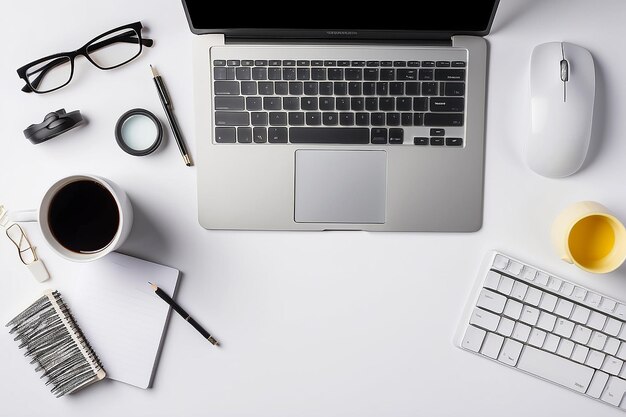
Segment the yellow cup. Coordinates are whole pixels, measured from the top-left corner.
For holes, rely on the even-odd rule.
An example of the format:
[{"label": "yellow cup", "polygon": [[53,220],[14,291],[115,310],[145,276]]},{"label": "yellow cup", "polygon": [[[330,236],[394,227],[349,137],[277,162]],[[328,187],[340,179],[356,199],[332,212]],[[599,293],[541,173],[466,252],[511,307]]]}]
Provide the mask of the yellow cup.
[{"label": "yellow cup", "polygon": [[618,268],[626,260],[626,230],[623,224],[615,217],[609,211],[606,207],[596,202],[588,201],[583,201],[572,204],[561,212],[554,221],[552,229],[552,240],[560,257],[568,263],[572,263],[586,271],[594,273],[608,273]]}]

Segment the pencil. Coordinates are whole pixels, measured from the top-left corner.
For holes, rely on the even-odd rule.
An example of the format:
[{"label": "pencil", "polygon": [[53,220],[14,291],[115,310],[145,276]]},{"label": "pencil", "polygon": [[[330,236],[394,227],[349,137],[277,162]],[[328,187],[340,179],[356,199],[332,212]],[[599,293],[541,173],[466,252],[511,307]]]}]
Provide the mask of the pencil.
[{"label": "pencil", "polygon": [[219,347],[219,342],[212,336],[199,324],[181,307],[167,294],[156,285],[150,282],[148,282],[157,295],[167,303],[179,314],[188,322],[206,339],[214,345]]}]

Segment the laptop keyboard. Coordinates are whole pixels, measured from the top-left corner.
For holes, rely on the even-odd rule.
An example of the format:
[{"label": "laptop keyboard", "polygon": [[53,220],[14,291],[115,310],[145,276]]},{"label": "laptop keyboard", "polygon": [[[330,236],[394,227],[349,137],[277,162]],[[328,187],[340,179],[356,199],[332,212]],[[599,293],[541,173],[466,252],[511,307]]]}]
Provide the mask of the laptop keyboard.
[{"label": "laptop keyboard", "polygon": [[458,60],[429,61],[301,60],[215,59],[213,63],[213,78],[215,143],[263,144],[391,144],[459,148],[465,145],[458,128],[464,126],[466,62]]}]

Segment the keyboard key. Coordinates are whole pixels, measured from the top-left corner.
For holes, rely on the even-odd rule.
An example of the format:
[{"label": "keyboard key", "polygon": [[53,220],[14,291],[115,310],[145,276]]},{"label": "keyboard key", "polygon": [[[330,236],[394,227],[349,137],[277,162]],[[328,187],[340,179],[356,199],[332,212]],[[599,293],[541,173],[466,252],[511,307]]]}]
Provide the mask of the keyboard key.
[{"label": "keyboard key", "polygon": [[281,66],[281,61],[279,60],[269,60],[269,66]]},{"label": "keyboard key", "polygon": [[573,312],[571,315],[571,319],[577,323],[586,324],[590,315],[590,311],[588,308],[578,305],[577,304],[574,308]]},{"label": "keyboard key", "polygon": [[626,380],[611,376],[600,399],[610,404],[615,406],[619,406],[622,401],[624,394],[626,391]]},{"label": "keyboard key", "polygon": [[242,81],[241,84],[241,94],[244,95],[256,95],[257,93],[257,83],[254,81]]},{"label": "keyboard key", "polygon": [[255,60],[254,63],[255,66],[267,66],[268,64],[268,60]]},{"label": "keyboard key", "polygon": [[592,331],[588,328],[580,325],[576,325],[574,328],[571,338],[578,343],[586,345],[589,341],[591,337]]},{"label": "keyboard key", "polygon": [[437,69],[433,72],[435,72],[435,80],[440,81],[465,81],[465,69]]},{"label": "keyboard key", "polygon": [[587,365],[595,369],[600,369],[604,361],[606,355],[605,354],[595,350],[591,349],[589,353],[585,362]]},{"label": "keyboard key", "polygon": [[307,112],[305,115],[306,124],[309,126],[316,126],[321,125],[321,113],[319,112]]},{"label": "keyboard key", "polygon": [[380,65],[383,67],[391,67],[393,63],[391,62],[393,61],[381,61]]},{"label": "keyboard key", "polygon": [[473,326],[468,326],[462,341],[461,344],[463,348],[468,349],[475,352],[479,352],[486,334],[484,330],[477,328]]},{"label": "keyboard key", "polygon": [[386,124],[389,126],[399,126],[400,124],[400,114],[395,112],[391,112],[386,114]]},{"label": "keyboard key", "polygon": [[262,108],[262,98],[260,97],[246,97],[246,109],[250,111],[259,110],[263,109]]},{"label": "keyboard key", "polygon": [[423,146],[428,145],[429,141],[429,138],[427,137],[414,137],[414,145],[418,145]]},{"label": "keyboard key", "polygon": [[297,60],[297,65],[300,66],[308,66],[310,65],[310,61],[308,60]]},{"label": "keyboard key", "polygon": [[281,108],[281,98],[277,97],[264,97],[263,100],[263,106],[264,110],[280,110]]},{"label": "keyboard key", "polygon": [[616,302],[610,299],[603,297],[600,304],[599,308],[603,311],[607,312],[608,313],[613,313],[614,310],[616,306]]},{"label": "keyboard key", "polygon": [[366,95],[375,95],[376,93],[376,83],[372,82],[364,82],[363,85],[363,94]]},{"label": "keyboard key", "polygon": [[266,143],[267,141],[267,129],[264,127],[254,127],[253,130],[253,139],[255,143]]},{"label": "keyboard key", "polygon": [[434,82],[424,82],[421,84],[422,88],[422,94],[426,96],[433,96],[438,95],[438,83]]},{"label": "keyboard key", "polygon": [[547,334],[546,332],[536,328],[533,328],[531,332],[529,337],[528,342],[531,345],[541,348],[545,340]]},{"label": "keyboard key", "polygon": [[524,266],[522,271],[521,276],[524,280],[529,281],[531,282],[535,280],[535,278],[537,271],[527,266]]},{"label": "keyboard key", "polygon": [[352,96],[358,95],[358,96],[362,95],[362,84],[359,82],[350,82],[348,85],[348,94]]},{"label": "keyboard key", "polygon": [[406,82],[405,85],[405,94],[409,96],[415,96],[420,94],[420,83],[418,82]]},{"label": "keyboard key", "polygon": [[322,110],[334,110],[335,106],[335,98],[333,97],[320,97],[319,100],[319,109]]},{"label": "keyboard key", "polygon": [[215,110],[244,110],[244,98],[240,96],[216,96],[215,99]]},{"label": "keyboard key", "polygon": [[575,287],[573,292],[572,296],[576,301],[580,302],[584,302],[587,292],[586,290],[580,287]]},{"label": "keyboard key", "polygon": [[345,79],[349,81],[360,80],[364,79],[363,78],[363,70],[359,68],[349,68],[345,69]]},{"label": "keyboard key", "polygon": [[268,79],[271,80],[281,80],[282,78],[282,72],[280,68],[269,68],[268,71]]},{"label": "keyboard key", "polygon": [[596,331],[594,331],[588,344],[589,347],[600,351],[604,349],[605,344],[607,340],[607,336],[604,334],[600,332]]},{"label": "keyboard key", "polygon": [[414,126],[422,126],[423,124],[423,113],[414,113]]},{"label": "keyboard key", "polygon": [[274,88],[276,96],[277,95],[287,95],[289,90],[288,87],[289,83],[287,82],[282,81],[278,81],[274,83]]},{"label": "keyboard key", "polygon": [[601,368],[601,370],[609,374],[614,375],[618,375],[622,369],[623,361],[611,356],[607,356],[605,359]]},{"label": "keyboard key", "polygon": [[446,146],[461,147],[463,144],[463,139],[461,138],[457,138],[450,137],[446,138]]},{"label": "keyboard key", "polygon": [[487,333],[482,346],[480,353],[493,359],[497,359],[499,353],[505,339],[501,336],[493,333]]},{"label": "keyboard key", "polygon": [[[517,322],[514,327],[513,332],[511,337],[523,343],[526,343],[530,334],[531,328],[531,327],[520,322]],[[498,317],[499,319],[499,316],[495,316]]]},{"label": "keyboard key", "polygon": [[268,142],[271,143],[287,143],[287,128],[281,127],[271,127],[269,128],[268,129]]},{"label": "keyboard key", "polygon": [[444,91],[444,95],[449,96],[464,96],[465,90],[465,83],[463,82],[446,82],[445,84]]},{"label": "keyboard key", "polygon": [[[523,266],[518,262],[511,260],[508,265],[506,269],[508,273],[512,275],[517,276],[521,273]],[[436,111],[432,109],[432,103],[431,105],[431,111]],[[456,99],[450,99],[451,100],[458,100]],[[431,97],[431,101],[433,100]],[[448,100],[448,99],[444,99],[444,100]]]},{"label": "keyboard key", "polygon": [[298,68],[296,71],[296,78],[301,81],[311,80],[311,70],[308,68]]},{"label": "keyboard key", "polygon": [[333,93],[333,83],[331,82],[320,82],[319,85],[319,94],[322,95],[332,95]]},{"label": "keyboard key", "polygon": [[252,60],[242,60],[240,65],[247,66],[249,67],[254,65],[254,61]]},{"label": "keyboard key", "polygon": [[304,97],[302,98],[301,99],[301,108],[304,110],[318,110],[318,98],[316,97]]},{"label": "keyboard key", "polygon": [[346,60],[339,60],[338,62],[337,60],[337,65],[340,66],[346,67],[350,66],[350,61]]},{"label": "keyboard key", "polygon": [[556,306],[558,300],[557,297],[552,294],[548,293],[544,293],[542,297],[540,302],[539,307],[550,312],[553,312]]},{"label": "keyboard key", "polygon": [[464,67],[466,66],[466,62],[464,61],[452,61],[451,66],[454,67]]},{"label": "keyboard key", "polygon": [[365,65],[365,61],[357,60],[356,61],[352,61],[351,64],[352,67],[364,67]]},{"label": "keyboard key", "polygon": [[317,95],[318,93],[318,88],[319,84],[316,82],[304,82],[304,94],[307,95]]},{"label": "keyboard key", "polygon": [[340,126],[353,126],[354,124],[354,113],[346,112],[341,112],[339,115]]},{"label": "keyboard key", "polygon": [[372,126],[384,126],[385,124],[385,113],[379,112],[373,112],[375,113],[371,113],[371,122]]},{"label": "keyboard key", "polygon": [[381,69],[380,72],[380,80],[389,81],[391,81],[395,79],[395,70],[393,69]]},{"label": "keyboard key", "polygon": [[424,97],[415,97],[417,98],[413,98],[413,110],[416,111],[422,112],[427,111],[428,107],[428,102],[426,98]]},{"label": "keyboard key", "polygon": [[227,65],[230,66],[239,66],[240,64],[240,60],[227,60]]},{"label": "keyboard key", "polygon": [[250,80],[251,78],[251,68],[249,67],[237,67],[236,70],[236,79],[239,80]]},{"label": "keyboard key", "polygon": [[593,308],[598,308],[602,297],[596,293],[588,292],[586,297],[585,298],[585,304]]},{"label": "keyboard key", "polygon": [[615,356],[620,346],[620,343],[618,339],[612,338],[608,338],[608,339],[603,349],[603,351],[609,355],[611,355]]},{"label": "keyboard key", "polygon": [[335,95],[346,95],[348,94],[347,87],[347,83],[342,81],[340,82],[334,82],[333,85],[333,90]]},{"label": "keyboard key", "polygon": [[249,126],[249,112],[216,111],[214,120],[216,125],[221,126]]},{"label": "keyboard key", "polygon": [[429,81],[434,80],[434,73],[432,69],[421,69],[420,68],[418,78],[419,76],[419,80],[425,81]]},{"label": "keyboard key", "polygon": [[216,127],[215,130],[215,141],[218,143],[236,143],[236,131],[234,127]]},{"label": "keyboard key", "polygon": [[510,337],[512,333],[514,328],[515,322],[505,317],[501,317],[498,325],[497,332],[498,333],[506,337]]},{"label": "keyboard key", "polygon": [[493,267],[502,271],[504,271],[508,265],[510,261],[510,260],[506,257],[502,255],[498,254],[494,257],[493,266]]},{"label": "keyboard key", "polygon": [[579,363],[585,363],[589,350],[589,348],[585,346],[579,345],[581,344],[576,344],[574,348],[574,350],[571,356],[571,359]]},{"label": "keyboard key", "polygon": [[224,66],[226,65],[226,61],[224,60],[214,60],[213,63],[214,66]]},{"label": "keyboard key", "polygon": [[589,318],[587,322],[587,326],[593,329],[599,330],[603,329],[607,319],[607,316],[604,315],[596,311],[591,311]]},{"label": "keyboard key", "polygon": [[266,112],[253,112],[250,114],[251,120],[251,124],[254,126],[267,126],[268,122],[268,113]]},{"label": "keyboard key", "polygon": [[435,65],[435,61],[422,61],[421,65],[424,67],[434,67]]},{"label": "keyboard key", "polygon": [[413,123],[413,114],[411,113],[402,113],[401,116],[401,125],[404,126],[411,126]]},{"label": "keyboard key", "polygon": [[[539,310],[533,307],[529,306],[524,306],[522,310],[522,311],[520,319],[521,321],[530,325],[533,326],[536,324],[539,317]],[[573,328],[573,324],[572,322],[572,326]]]},{"label": "keyboard key", "polygon": [[369,143],[369,129],[365,128],[348,128],[334,127],[308,128],[293,127],[289,129],[289,138],[292,143],[299,143],[352,144],[365,144]]},{"label": "keyboard key", "polygon": [[234,80],[235,78],[235,73],[234,68],[219,67],[215,67],[213,70],[213,79],[216,80]]},{"label": "keyboard key", "polygon": [[274,83],[269,81],[268,82],[264,81],[260,81],[257,86],[258,88],[258,93],[261,95],[273,95],[274,93]]},{"label": "keyboard key", "polygon": [[[418,70],[414,69],[398,69],[397,72],[397,80],[406,81],[413,81],[417,80],[418,76]],[[430,70],[425,70],[428,71]]]},{"label": "keyboard key", "polygon": [[510,339],[506,339],[499,354],[498,359],[501,362],[514,367],[517,363],[523,346],[520,342]]},{"label": "keyboard key", "polygon": [[395,108],[395,99],[393,98],[385,97],[381,97],[379,100],[379,106],[380,110],[385,111],[393,111]]},{"label": "keyboard key", "polygon": [[323,113],[322,114],[322,121],[323,125],[328,126],[334,126],[338,124],[338,117],[339,119],[338,113],[334,112],[325,112]]},{"label": "keyboard key", "polygon": [[434,112],[462,112],[464,109],[464,98],[456,98],[434,97],[430,99],[430,110]]},{"label": "keyboard key", "polygon": [[300,98],[296,97],[284,97],[283,100],[283,108],[286,110],[300,110]]},{"label": "keyboard key", "polygon": [[288,67],[297,65],[295,60],[283,60],[282,63],[283,66]]},{"label": "keyboard key", "polygon": [[385,82],[377,82],[376,85],[376,94],[380,96],[384,96],[388,94],[389,88],[389,83]]},{"label": "keyboard key", "polygon": [[378,61],[367,61],[366,66],[369,67],[378,67],[380,64],[380,62]]},{"label": "keyboard key", "polygon": [[536,325],[540,328],[547,331],[552,332],[554,328],[556,321],[556,316],[555,316],[544,311],[542,311],[539,315],[539,317]]},{"label": "keyboard key", "polygon": [[394,61],[393,64],[394,67],[405,67],[407,64],[407,62],[405,61]]},{"label": "keyboard key", "polygon": [[214,81],[214,95],[240,95],[239,83],[236,81]]},{"label": "keyboard key", "polygon": [[[508,295],[511,293],[513,286],[514,282],[511,278],[504,276],[502,276],[498,287],[498,292]],[[437,135],[432,135],[435,136],[439,136],[439,134],[435,134]]]},{"label": "keyboard key", "polygon": [[[505,315],[515,320],[518,320],[521,314],[523,306],[522,304],[516,301],[510,299],[506,301],[504,311],[503,309],[504,315]],[[497,312],[499,311],[493,310],[491,310]]]},{"label": "keyboard key", "polygon": [[620,333],[622,325],[622,322],[617,320],[613,318],[608,318],[604,329],[605,330],[603,331],[612,336],[616,336]]},{"label": "keyboard key", "polygon": [[398,96],[399,95],[404,95],[404,83],[402,82],[391,82],[389,85],[389,94]]},{"label": "keyboard key", "polygon": [[407,65],[410,67],[419,67],[420,65],[420,61],[408,61]]},{"label": "keyboard key", "polygon": [[566,319],[562,318],[558,318],[555,325],[554,332],[556,334],[563,337],[570,338],[573,332],[574,327],[574,323]]},{"label": "keyboard key", "polygon": [[450,67],[451,65],[450,61],[436,61],[436,67]]},{"label": "keyboard key", "polygon": [[379,102],[377,98],[366,98],[365,101],[365,109],[369,111],[374,111],[378,110],[378,102]]},{"label": "keyboard key", "polygon": [[337,97],[336,100],[336,109],[339,110],[350,110],[350,101],[348,98],[344,97]]},{"label": "keyboard key", "polygon": [[312,68],[311,71],[311,79],[314,80],[326,80],[326,69],[324,68]]},{"label": "keyboard key", "polygon": [[[431,128],[430,131],[430,135],[433,136],[445,136],[445,129],[441,128]],[[511,284],[513,281],[509,278],[507,278]]]},{"label": "keyboard key", "polygon": [[361,112],[357,113],[356,114],[356,125],[359,126],[369,126],[370,122],[369,115],[369,113]]},{"label": "keyboard key", "polygon": [[249,127],[238,127],[237,130],[237,141],[240,143],[251,143],[252,141],[252,129]]},{"label": "keyboard key", "polygon": [[379,69],[367,68],[364,71],[363,79],[365,80],[372,81],[378,81],[379,75]]},{"label": "keyboard key", "polygon": [[464,121],[464,115],[455,113],[426,113],[424,119],[424,126],[462,126]]},{"label": "keyboard key", "polygon": [[609,375],[605,373],[600,371],[596,371],[594,375],[590,385],[586,393],[588,395],[594,398],[599,399],[609,379]]},{"label": "keyboard key", "polygon": [[485,280],[483,284],[484,287],[487,288],[494,290],[497,290],[501,276],[501,275],[494,271],[490,270],[487,274]]},{"label": "keyboard key", "polygon": [[568,358],[571,356],[575,345],[571,340],[565,339],[561,339],[561,340],[557,349],[556,354]]},{"label": "keyboard key", "polygon": [[270,112],[269,115],[269,122],[271,126],[286,126],[287,124],[287,113],[283,112]]},{"label": "keyboard key", "polygon": [[[400,128],[393,128],[389,129],[389,143],[392,144],[403,144],[404,140],[404,130]],[[394,125],[389,123],[388,123],[388,125]],[[388,118],[389,120],[389,116],[388,114]]]},{"label": "keyboard key", "polygon": [[396,99],[396,109],[400,111],[411,111],[413,106],[412,99],[407,97],[400,97]]},{"label": "keyboard key", "polygon": [[290,112],[288,116],[289,122],[290,125],[295,126],[300,126],[304,125],[304,113],[302,112]]},{"label": "keyboard key", "polygon": [[328,79],[331,80],[343,80],[344,78],[344,70],[341,68],[329,68],[328,71]]},{"label": "keyboard key", "polygon": [[374,128],[371,132],[371,143],[374,144],[387,144],[387,129],[385,128]]},{"label": "keyboard key", "polygon": [[334,60],[325,60],[324,62],[324,66],[328,67],[329,66],[336,66],[337,64],[338,63]]},{"label": "keyboard key", "polygon": [[548,333],[544,342],[543,349],[553,353],[557,351],[558,345],[560,341],[560,337],[557,336],[551,333]]},{"label": "keyboard key", "polygon": [[292,95],[303,95],[303,83],[298,81],[291,81],[293,82],[289,82],[289,94]]},{"label": "keyboard key", "polygon": [[355,98],[351,98],[350,103],[351,109],[355,111],[359,111],[364,110],[365,104],[365,99],[361,97],[353,97]]},{"label": "keyboard key", "polygon": [[531,346],[527,346],[521,355],[517,364],[518,368],[525,371],[558,384],[577,391],[583,393],[587,390],[595,370],[588,367],[556,355],[554,355]]},{"label": "keyboard key", "polygon": [[554,312],[558,315],[567,318],[569,318],[571,313],[574,306],[574,305],[571,301],[564,299],[560,299]]},{"label": "keyboard key", "polygon": [[440,137],[431,137],[430,140],[430,145],[433,146],[443,146],[444,144],[444,138]]},{"label": "keyboard key", "polygon": [[533,287],[529,287],[525,296],[524,301],[529,304],[534,306],[538,306],[540,303],[541,298],[543,293],[539,290]]}]

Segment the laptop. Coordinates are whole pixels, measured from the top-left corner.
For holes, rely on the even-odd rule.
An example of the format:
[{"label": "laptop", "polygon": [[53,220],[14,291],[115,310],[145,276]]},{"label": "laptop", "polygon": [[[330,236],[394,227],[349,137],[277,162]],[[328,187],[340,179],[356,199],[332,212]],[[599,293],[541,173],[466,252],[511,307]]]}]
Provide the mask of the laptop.
[{"label": "laptop", "polygon": [[250,2],[228,13],[207,12],[206,3],[196,0],[182,0],[191,31],[196,35],[193,41],[193,75],[197,149],[196,153],[199,223],[207,229],[282,230],[337,230],[471,232],[481,229],[483,213],[484,140],[487,45],[483,37],[489,33],[499,0],[428,2],[421,13],[405,13],[396,7],[371,13],[355,12],[354,5],[334,3],[308,10],[306,4],[280,9]]}]

